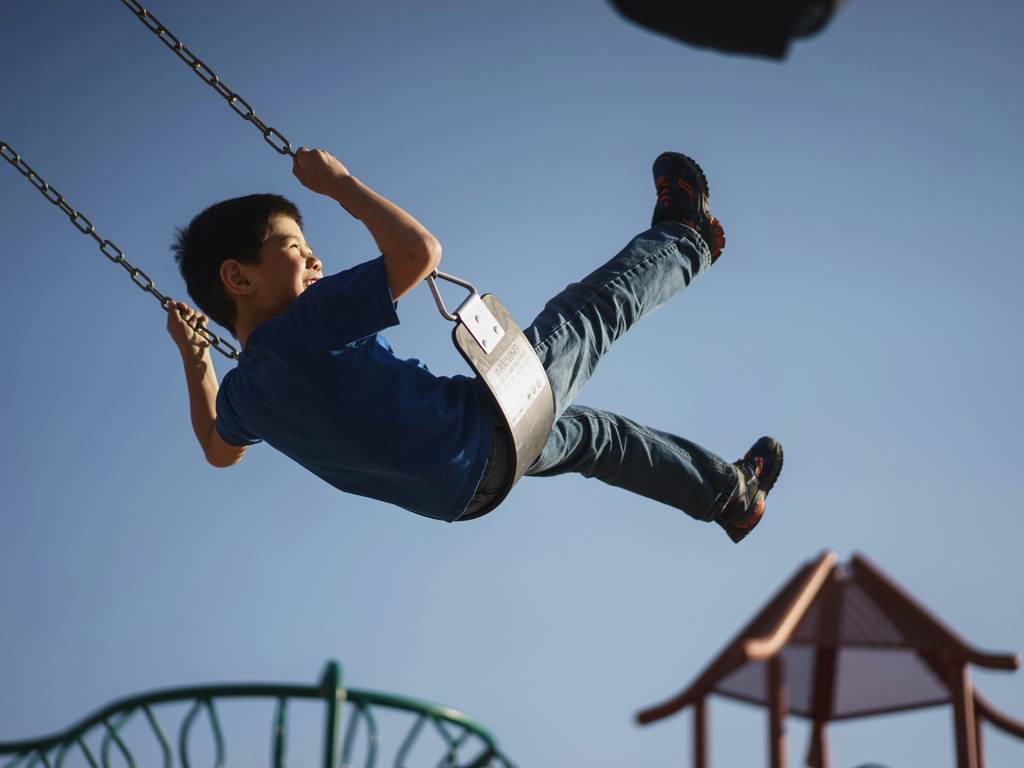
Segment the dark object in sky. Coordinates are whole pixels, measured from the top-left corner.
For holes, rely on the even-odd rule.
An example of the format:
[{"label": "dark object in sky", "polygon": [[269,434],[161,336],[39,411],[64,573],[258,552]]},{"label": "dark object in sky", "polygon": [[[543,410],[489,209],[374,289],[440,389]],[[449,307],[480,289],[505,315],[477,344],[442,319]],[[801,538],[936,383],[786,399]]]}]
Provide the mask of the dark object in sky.
[{"label": "dark object in sky", "polygon": [[622,15],[642,26],[693,45],[727,52],[751,54],[780,59],[785,57],[792,39],[813,34],[821,30],[845,0],[609,0]]}]

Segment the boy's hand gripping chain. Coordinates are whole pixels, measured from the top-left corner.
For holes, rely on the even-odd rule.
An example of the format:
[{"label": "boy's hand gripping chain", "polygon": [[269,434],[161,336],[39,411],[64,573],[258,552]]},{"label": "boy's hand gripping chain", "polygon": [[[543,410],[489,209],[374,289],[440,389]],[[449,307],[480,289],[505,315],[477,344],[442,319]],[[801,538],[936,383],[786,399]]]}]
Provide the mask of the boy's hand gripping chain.
[{"label": "boy's hand gripping chain", "polygon": [[[157,289],[153,280],[142,270],[131,264],[124,256],[124,252],[111,241],[103,238],[96,232],[92,223],[88,218],[68,204],[62,195],[38,175],[18,154],[11,146],[0,140],[0,154],[36,187],[45,198],[64,212],[78,231],[93,238],[102,252],[109,260],[125,269],[134,283],[145,292],[154,296],[166,312],[172,300]],[[189,325],[215,349],[226,357],[235,360],[238,356],[237,348],[197,322]]]},{"label": "boy's hand gripping chain", "polygon": [[[223,83],[213,70],[200,59],[136,0],[121,0],[124,5],[198,76],[224,98],[235,113],[258,128],[267,143],[282,155],[296,156],[291,143],[276,129],[265,124],[243,98]],[[49,201],[63,210],[77,229],[95,240],[106,257],[123,267],[136,285],[156,298],[164,309],[168,310],[171,299],[156,289],[154,281],[143,271],[126,260],[122,250],[111,241],[100,237],[87,217],[71,207],[57,190],[48,184],[7,144],[0,140],[0,154],[34,184]],[[238,360],[238,351],[231,343],[199,324],[189,325],[215,349],[229,359]]]},{"label": "boy's hand gripping chain", "polygon": [[[269,126],[257,116],[251,105],[243,98],[224,83],[210,67],[187,47],[151,13],[136,0],[121,0],[122,4],[135,14],[140,21],[169,49],[191,69],[200,79],[222,96],[234,112],[244,120],[253,124],[261,133],[265,140],[277,153],[295,158],[296,154],[290,141],[277,129]],[[358,219],[343,203],[342,208]]]}]

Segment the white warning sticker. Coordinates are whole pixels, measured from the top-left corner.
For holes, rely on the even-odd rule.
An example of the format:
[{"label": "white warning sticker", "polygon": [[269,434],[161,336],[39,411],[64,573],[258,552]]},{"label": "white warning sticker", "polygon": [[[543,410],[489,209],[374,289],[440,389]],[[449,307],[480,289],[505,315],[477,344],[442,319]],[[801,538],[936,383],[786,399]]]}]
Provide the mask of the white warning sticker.
[{"label": "white warning sticker", "polygon": [[497,361],[486,373],[486,378],[513,427],[518,424],[534,400],[547,387],[547,378],[543,367],[524,337],[513,340]]}]

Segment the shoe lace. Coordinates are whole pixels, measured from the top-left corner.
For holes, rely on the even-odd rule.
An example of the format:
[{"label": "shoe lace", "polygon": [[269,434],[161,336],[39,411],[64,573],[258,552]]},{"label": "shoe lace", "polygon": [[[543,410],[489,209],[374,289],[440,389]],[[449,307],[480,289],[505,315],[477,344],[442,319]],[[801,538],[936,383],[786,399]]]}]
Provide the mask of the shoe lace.
[{"label": "shoe lace", "polygon": [[739,460],[736,465],[743,477],[749,488],[752,483],[755,489],[759,483],[763,468],[763,460],[759,457]]}]

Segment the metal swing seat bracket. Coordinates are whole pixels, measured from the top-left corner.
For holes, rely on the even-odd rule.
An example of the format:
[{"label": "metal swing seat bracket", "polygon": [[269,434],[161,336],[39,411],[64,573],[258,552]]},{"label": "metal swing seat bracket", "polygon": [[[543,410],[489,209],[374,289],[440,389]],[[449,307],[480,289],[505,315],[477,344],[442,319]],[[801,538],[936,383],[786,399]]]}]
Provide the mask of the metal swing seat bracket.
[{"label": "metal swing seat bracket", "polygon": [[[488,391],[514,448],[514,465],[500,491],[491,503],[471,516],[463,516],[460,521],[484,515],[498,506],[540,454],[550,434],[554,421],[554,400],[545,370],[529,341],[501,302],[491,294],[480,295],[471,283],[439,271],[428,277],[428,282],[441,315],[455,324],[452,334],[454,345]],[[452,313],[448,311],[436,283],[437,279],[455,283],[471,293]]]},{"label": "metal swing seat bracket", "polygon": [[[442,316],[449,321],[462,324],[485,353],[491,353],[505,336],[505,331],[472,284],[454,276],[436,271],[428,280],[436,303]],[[457,308],[454,313],[449,313],[434,279],[439,278],[456,284],[470,291],[470,295]]]}]

